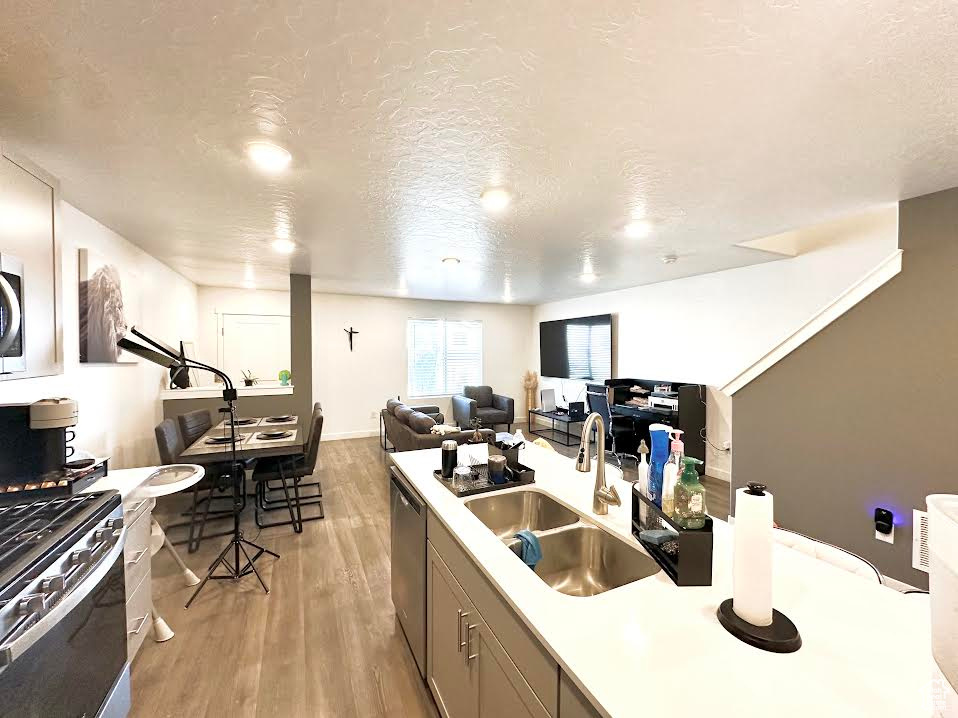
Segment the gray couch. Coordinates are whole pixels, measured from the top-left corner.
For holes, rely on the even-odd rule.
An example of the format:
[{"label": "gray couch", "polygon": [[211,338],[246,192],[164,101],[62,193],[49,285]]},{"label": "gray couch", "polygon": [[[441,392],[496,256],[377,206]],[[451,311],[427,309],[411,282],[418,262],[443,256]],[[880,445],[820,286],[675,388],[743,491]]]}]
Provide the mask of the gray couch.
[{"label": "gray couch", "polygon": [[[439,447],[444,440],[451,439],[460,444],[466,443],[474,433],[472,430],[455,432],[439,435],[431,433],[431,426],[444,422],[444,417],[437,406],[410,407],[392,398],[381,412],[388,440],[398,452]],[[479,431],[487,443],[494,443],[495,433],[487,428]]]},{"label": "gray couch", "polygon": [[473,419],[478,418],[483,427],[492,427],[498,424],[508,424],[508,429],[511,433],[511,425],[514,421],[514,399],[503,395],[495,394],[490,386],[465,386],[462,395],[452,396],[452,402],[454,421],[459,427],[466,428],[470,427]]}]

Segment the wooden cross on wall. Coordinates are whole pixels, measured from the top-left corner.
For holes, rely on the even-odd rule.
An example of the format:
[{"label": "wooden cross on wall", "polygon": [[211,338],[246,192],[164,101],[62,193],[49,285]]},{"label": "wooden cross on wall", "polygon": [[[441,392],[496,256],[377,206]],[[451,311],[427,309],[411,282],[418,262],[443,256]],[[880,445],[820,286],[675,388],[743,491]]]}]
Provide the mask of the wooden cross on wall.
[{"label": "wooden cross on wall", "polygon": [[348,333],[350,351],[353,352],[353,335],[360,333],[351,327],[348,329],[344,329],[344,332]]}]

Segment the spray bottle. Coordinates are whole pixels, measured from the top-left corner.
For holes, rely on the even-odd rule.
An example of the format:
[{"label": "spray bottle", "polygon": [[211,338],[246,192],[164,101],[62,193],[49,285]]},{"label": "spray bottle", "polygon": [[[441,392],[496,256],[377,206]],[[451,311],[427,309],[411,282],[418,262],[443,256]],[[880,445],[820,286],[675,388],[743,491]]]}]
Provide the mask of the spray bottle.
[{"label": "spray bottle", "polygon": [[661,508],[662,504],[663,478],[663,470],[669,454],[668,434],[672,431],[672,427],[664,424],[656,423],[649,426],[652,446],[649,469],[649,497],[655,505]]},{"label": "spray bottle", "polygon": [[[640,492],[644,497],[649,497],[649,466],[647,458],[649,453],[649,449],[644,439],[642,439],[637,450],[640,458],[637,469],[638,473],[638,483]],[[640,523],[644,526],[646,521],[647,507],[645,503],[640,502]]]},{"label": "spray bottle", "polygon": [[682,461],[684,454],[684,444],[681,440],[682,430],[673,430],[669,432],[671,439],[671,453],[665,466],[663,472],[662,509],[667,516],[672,517],[674,513],[674,500],[675,488],[683,468]]}]

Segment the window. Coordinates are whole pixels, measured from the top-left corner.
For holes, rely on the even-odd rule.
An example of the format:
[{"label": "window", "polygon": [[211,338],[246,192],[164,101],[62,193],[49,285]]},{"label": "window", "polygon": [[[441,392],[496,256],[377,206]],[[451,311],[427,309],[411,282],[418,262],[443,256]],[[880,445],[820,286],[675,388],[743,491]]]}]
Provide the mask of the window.
[{"label": "window", "polygon": [[460,393],[465,385],[482,384],[482,323],[477,321],[444,320],[440,319],[410,319],[407,323],[408,392],[411,397],[446,395]]},{"label": "window", "polygon": [[581,378],[599,381],[611,378],[611,333],[609,325],[570,324],[566,325],[566,336],[569,368],[568,377],[573,378]]}]

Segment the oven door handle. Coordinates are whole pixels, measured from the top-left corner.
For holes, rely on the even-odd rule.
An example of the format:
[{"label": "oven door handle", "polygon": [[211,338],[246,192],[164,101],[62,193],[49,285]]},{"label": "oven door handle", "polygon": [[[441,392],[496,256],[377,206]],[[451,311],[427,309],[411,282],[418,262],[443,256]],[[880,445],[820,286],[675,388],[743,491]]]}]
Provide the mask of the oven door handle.
[{"label": "oven door handle", "polygon": [[2,335],[0,335],[0,355],[7,351],[14,341],[19,332],[21,323],[21,313],[19,301],[13,288],[9,281],[0,274],[0,301],[9,308],[9,319]]},{"label": "oven door handle", "polygon": [[103,556],[100,560],[67,595],[35,624],[17,637],[0,646],[0,673],[22,655],[93,591],[111,569],[117,558],[122,555],[126,533],[126,527],[121,532],[121,536]]}]

